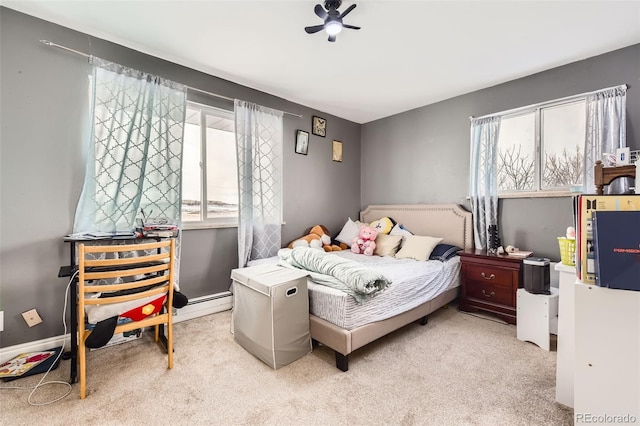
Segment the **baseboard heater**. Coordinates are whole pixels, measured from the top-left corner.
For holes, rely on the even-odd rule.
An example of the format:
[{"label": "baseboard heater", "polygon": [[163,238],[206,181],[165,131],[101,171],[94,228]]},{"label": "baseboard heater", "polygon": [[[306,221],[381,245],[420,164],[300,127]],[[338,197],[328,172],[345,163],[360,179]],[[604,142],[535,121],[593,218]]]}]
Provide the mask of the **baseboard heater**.
[{"label": "baseboard heater", "polygon": [[174,323],[183,321],[231,309],[233,305],[233,296],[231,292],[227,291],[224,292],[190,299],[187,305],[180,309],[175,309],[173,321]]}]

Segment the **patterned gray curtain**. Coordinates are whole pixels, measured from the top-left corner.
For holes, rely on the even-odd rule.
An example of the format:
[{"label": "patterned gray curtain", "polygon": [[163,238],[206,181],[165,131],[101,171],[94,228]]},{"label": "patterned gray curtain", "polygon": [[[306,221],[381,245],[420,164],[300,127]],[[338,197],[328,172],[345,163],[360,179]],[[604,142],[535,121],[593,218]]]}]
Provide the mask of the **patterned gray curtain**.
[{"label": "patterned gray curtain", "polygon": [[[603,153],[616,154],[616,150],[627,146],[626,141],[626,84],[612,88],[604,89],[588,96],[586,102],[586,130],[583,192],[589,194],[595,194],[594,173],[594,165],[597,160],[603,160]],[[628,178],[619,178],[606,188],[608,192],[620,194],[630,189]]]},{"label": "patterned gray curtain", "polygon": [[260,259],[275,256],[281,247],[282,202],[283,134],[283,112],[239,100],[235,100],[235,119],[238,167],[239,208],[238,245],[239,267],[244,267],[249,260]]},{"label": "patterned gray curtain", "polygon": [[474,241],[476,249],[487,249],[489,240],[489,226],[498,224],[497,148],[500,126],[500,116],[471,120],[471,139],[470,194],[473,217],[474,231]]},{"label": "patterned gray curtain", "polygon": [[[131,231],[136,227],[136,219],[145,215],[165,219],[170,223],[181,225],[181,197],[182,145],[186,106],[186,87],[168,80],[94,57],[93,63],[91,118],[91,133],[88,141],[86,174],[82,193],[77,206],[73,233]],[[180,238],[176,242],[177,272],[179,263]]]}]

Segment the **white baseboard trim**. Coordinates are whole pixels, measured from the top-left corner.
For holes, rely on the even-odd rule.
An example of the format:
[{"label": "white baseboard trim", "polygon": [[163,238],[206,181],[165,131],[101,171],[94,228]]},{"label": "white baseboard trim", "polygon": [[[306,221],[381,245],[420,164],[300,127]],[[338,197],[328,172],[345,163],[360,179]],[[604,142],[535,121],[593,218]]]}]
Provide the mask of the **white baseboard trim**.
[{"label": "white baseboard trim", "polygon": [[219,295],[205,296],[200,297],[189,300],[189,303],[184,307],[180,309],[176,309],[174,312],[173,322],[176,323],[228,310],[232,309],[233,303],[233,297],[230,292],[226,292]]},{"label": "white baseboard trim", "polygon": [[[229,293],[223,293],[222,295],[208,296],[204,296],[190,300],[186,307],[175,310],[173,322],[177,323],[199,317],[232,309],[233,303],[233,296]],[[25,343],[4,348],[0,348],[0,362],[4,362],[22,353],[40,351],[56,347],[65,346],[65,350],[70,349],[70,334],[67,334]]]}]

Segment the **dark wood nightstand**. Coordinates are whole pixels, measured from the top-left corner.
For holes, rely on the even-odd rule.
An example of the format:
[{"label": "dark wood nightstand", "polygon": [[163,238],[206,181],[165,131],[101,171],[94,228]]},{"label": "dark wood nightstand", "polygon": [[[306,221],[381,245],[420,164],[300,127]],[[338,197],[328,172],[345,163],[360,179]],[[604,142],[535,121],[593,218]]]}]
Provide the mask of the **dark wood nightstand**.
[{"label": "dark wood nightstand", "polygon": [[513,257],[507,255],[489,254],[485,251],[475,250],[466,250],[460,253],[462,271],[461,280],[462,289],[459,307],[462,311],[475,312],[479,310],[489,312],[496,315],[510,324],[516,324],[516,297],[518,288],[523,287],[522,274],[522,259]]}]

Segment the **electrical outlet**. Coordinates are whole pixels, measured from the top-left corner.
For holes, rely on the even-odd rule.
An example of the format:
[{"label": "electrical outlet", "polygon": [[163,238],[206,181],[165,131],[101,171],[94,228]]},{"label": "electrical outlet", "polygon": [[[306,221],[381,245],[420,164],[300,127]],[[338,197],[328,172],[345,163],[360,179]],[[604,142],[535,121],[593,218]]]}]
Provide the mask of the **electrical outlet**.
[{"label": "electrical outlet", "polygon": [[35,308],[26,312],[22,313],[22,315],[25,321],[29,327],[32,327],[42,322],[42,320]]}]

